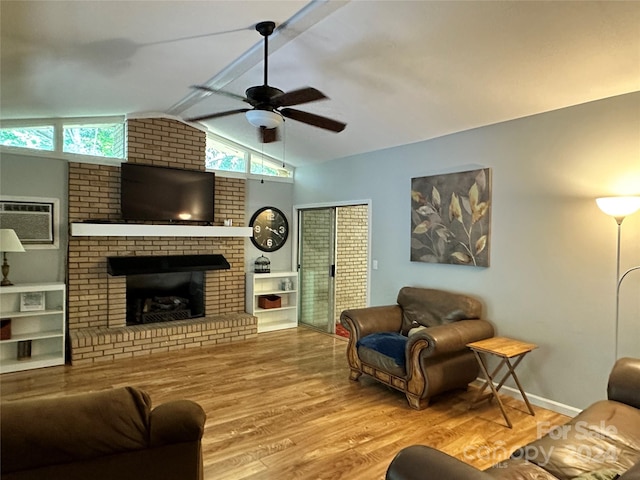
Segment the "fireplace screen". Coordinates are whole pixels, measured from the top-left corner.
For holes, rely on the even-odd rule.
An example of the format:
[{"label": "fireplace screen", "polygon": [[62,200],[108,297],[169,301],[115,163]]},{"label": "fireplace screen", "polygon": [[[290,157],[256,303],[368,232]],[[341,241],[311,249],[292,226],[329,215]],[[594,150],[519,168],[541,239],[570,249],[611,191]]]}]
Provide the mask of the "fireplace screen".
[{"label": "fireplace screen", "polygon": [[126,292],[127,302],[127,325],[154,323],[194,318],[204,316],[204,272],[199,271],[179,272],[150,274],[128,275]]}]

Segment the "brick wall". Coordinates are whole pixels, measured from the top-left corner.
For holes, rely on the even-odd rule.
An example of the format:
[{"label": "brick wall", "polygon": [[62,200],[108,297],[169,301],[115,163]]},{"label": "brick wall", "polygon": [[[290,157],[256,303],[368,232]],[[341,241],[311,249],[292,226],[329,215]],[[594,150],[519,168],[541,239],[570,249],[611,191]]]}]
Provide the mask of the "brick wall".
[{"label": "brick wall", "polygon": [[368,205],[357,205],[356,206],[340,207],[336,209],[337,240],[336,251],[335,321],[339,322],[341,311],[352,308],[366,307],[366,298],[368,246]]},{"label": "brick wall", "polygon": [[[144,354],[170,349],[183,348],[245,339],[257,333],[255,318],[244,313],[244,239],[232,237],[70,237],[68,262],[69,326],[73,363],[78,364]],[[107,256],[205,254],[220,253],[229,261],[232,269],[206,272],[205,318],[147,326],[125,327],[125,313],[126,278],[108,276],[106,269]],[[161,119],[128,120],[128,162],[200,170],[204,170],[205,133],[175,120]],[[69,222],[101,219],[120,220],[120,167],[70,163],[69,168]],[[216,177],[215,224],[221,224],[223,219],[231,218],[236,226],[245,225],[245,180]]]}]

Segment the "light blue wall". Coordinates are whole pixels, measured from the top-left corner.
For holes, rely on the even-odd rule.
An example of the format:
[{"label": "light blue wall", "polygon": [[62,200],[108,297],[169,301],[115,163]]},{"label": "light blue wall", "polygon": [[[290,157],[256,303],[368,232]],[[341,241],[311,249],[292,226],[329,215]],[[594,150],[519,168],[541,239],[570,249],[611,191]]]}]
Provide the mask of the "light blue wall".
[{"label": "light blue wall", "polygon": [[67,195],[68,171],[66,161],[29,156],[3,153],[0,157],[0,196],[11,196],[56,198],[60,200],[60,223],[57,234],[60,236],[59,249],[29,249],[24,253],[8,253],[8,262],[11,267],[9,279],[15,284],[22,283],[66,281],[67,240],[68,236],[68,212]]},{"label": "light blue wall", "polygon": [[[640,92],[476,129],[419,143],[369,153],[297,169],[293,204],[306,204],[370,198],[372,202],[372,258],[378,261],[379,269],[371,272],[371,304],[395,303],[398,289],[404,285],[435,287],[477,295],[485,301],[487,318],[495,324],[498,334],[533,342],[540,346],[522,363],[519,374],[528,392],[578,408],[605,397],[607,376],[614,361],[616,223],[597,209],[595,197],[619,194],[640,194]],[[490,166],[493,176],[491,267],[483,268],[410,262],[410,178],[470,169]],[[640,278],[630,279],[622,294],[621,341],[625,346],[623,353],[640,356]],[[622,266],[640,265],[640,212],[627,218],[623,225]]]}]

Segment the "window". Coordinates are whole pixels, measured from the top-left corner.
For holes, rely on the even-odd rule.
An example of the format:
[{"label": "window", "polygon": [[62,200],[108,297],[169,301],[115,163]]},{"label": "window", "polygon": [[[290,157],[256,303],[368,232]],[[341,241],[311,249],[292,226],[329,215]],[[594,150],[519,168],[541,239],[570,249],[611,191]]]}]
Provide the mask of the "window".
[{"label": "window", "polygon": [[252,175],[274,177],[287,180],[292,181],[293,177],[293,168],[282,163],[282,162],[242,146],[234,144],[230,141],[220,139],[212,134],[207,136],[206,147],[206,157],[205,164],[207,169],[216,170],[222,172],[229,172],[244,176]]},{"label": "window", "polygon": [[52,152],[49,156],[77,161],[78,154],[87,157],[82,161],[105,163],[100,158],[116,159],[120,161],[126,157],[126,133],[124,117],[96,117],[90,118],[3,121],[0,130],[0,146],[15,149],[25,149],[25,153],[34,154],[38,152]]},{"label": "window", "polygon": [[0,128],[0,144],[4,146],[24,148],[28,148],[37,150],[54,151],[54,128],[51,124],[46,126],[41,126],[10,128]]},{"label": "window", "polygon": [[276,160],[269,157],[266,157],[259,154],[251,154],[251,167],[250,172],[251,174],[272,176],[288,178],[292,177],[292,170]]},{"label": "window", "polygon": [[124,158],[124,139],[125,129],[123,123],[115,124],[87,125],[63,125],[63,151],[69,153],[104,157],[119,158]]},{"label": "window", "polygon": [[247,156],[246,152],[230,146],[225,143],[216,140],[208,136],[206,143],[205,165],[207,169],[244,173],[247,171]]}]

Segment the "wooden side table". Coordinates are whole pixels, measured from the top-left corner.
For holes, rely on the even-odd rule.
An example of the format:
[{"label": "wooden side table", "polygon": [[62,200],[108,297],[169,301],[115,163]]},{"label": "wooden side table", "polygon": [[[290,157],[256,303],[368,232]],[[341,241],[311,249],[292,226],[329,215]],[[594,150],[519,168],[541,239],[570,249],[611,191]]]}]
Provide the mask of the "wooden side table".
[{"label": "wooden side table", "polygon": [[[495,398],[497,401],[508,427],[512,429],[512,425],[508,417],[503,404],[499,397],[498,392],[510,375],[514,380],[518,388],[531,415],[536,416],[517,377],[515,370],[526,354],[537,348],[537,345],[516,340],[504,337],[493,337],[483,340],[466,344],[474,353],[477,361],[486,380],[484,384],[472,402],[470,408],[474,406],[485,399]],[[486,363],[481,354],[483,353],[501,358],[500,362],[490,375]],[[499,382],[496,388],[494,384],[494,380],[500,371],[505,365],[507,367],[507,371]],[[483,397],[483,393],[488,385],[492,391]],[[514,359],[513,365],[510,361]]]}]

